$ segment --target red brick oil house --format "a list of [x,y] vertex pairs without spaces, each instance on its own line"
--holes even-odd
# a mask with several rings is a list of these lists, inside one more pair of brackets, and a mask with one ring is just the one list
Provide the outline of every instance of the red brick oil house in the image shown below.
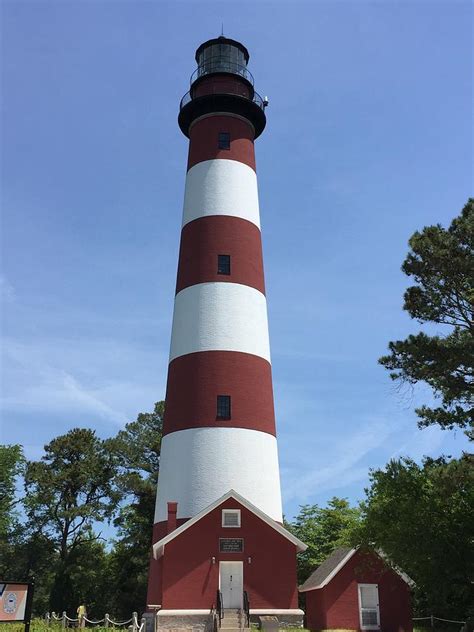
[[412,618],[410,588],[413,584],[412,580],[402,572],[391,567],[385,562],[382,556],[372,551],[366,552],[354,548],[342,547],[335,550],[313,573],[299,589],[306,597],[306,627],[314,632],[329,629],[366,630],[379,630],[383,632],[413,632]]
[[153,546],[154,561],[151,582],[154,587],[154,601],[148,608],[157,610],[158,628],[180,628],[182,620],[195,628],[209,628],[211,612],[215,608],[218,590],[222,601],[223,610],[242,609],[244,591],[248,599],[251,619],[255,620],[262,615],[273,615],[278,617],[281,625],[302,624],[303,612],[298,606],[296,554],[306,549],[306,545],[232,489],[195,516],[178,526],[176,520],[177,502],[168,503],[168,533],[162,536]]

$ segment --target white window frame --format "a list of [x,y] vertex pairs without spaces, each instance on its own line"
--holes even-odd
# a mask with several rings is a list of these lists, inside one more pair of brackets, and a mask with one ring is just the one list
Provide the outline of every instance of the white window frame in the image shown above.
[[[358,598],[359,612],[360,630],[380,630],[380,614],[379,595],[378,584],[366,584],[358,584]],[[363,624],[362,613],[363,608],[362,607],[361,588],[368,587],[372,587],[375,586],[377,590],[377,604],[376,608],[377,620],[377,624],[369,625]],[[363,609],[370,610],[365,608]]]
[[[222,527],[225,528],[240,528],[241,526],[241,510],[239,509],[223,509],[222,512]],[[228,514],[232,514],[237,515],[238,519],[238,524],[236,525],[229,525],[225,524],[225,515]]]

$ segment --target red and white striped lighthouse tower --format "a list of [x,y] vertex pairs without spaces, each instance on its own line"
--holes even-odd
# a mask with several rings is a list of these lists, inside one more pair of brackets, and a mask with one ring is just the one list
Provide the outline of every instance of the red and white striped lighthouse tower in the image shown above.
[[[222,36],[204,43],[196,50],[197,69],[191,77],[191,88],[181,101],[178,123],[183,133],[190,139],[167,386],[165,412],[153,540],[155,553],[151,563],[148,597],[149,609],[159,608],[163,627],[167,616],[202,611],[207,613],[221,598],[224,608],[243,608],[244,590],[252,603],[263,606],[253,610],[296,612],[295,552],[303,545],[281,527],[282,512],[260,224],[254,141],[266,127],[265,102],[254,90],[253,79],[247,68],[248,50],[238,42]],[[251,559],[268,546],[261,560],[290,553],[290,588],[277,589],[272,603],[271,593],[272,572]],[[213,543],[203,543],[212,530],[206,522],[214,512],[217,522]],[[192,547],[185,542],[194,536],[196,543]],[[245,573],[244,562],[253,571]],[[246,579],[253,582],[252,590]]]

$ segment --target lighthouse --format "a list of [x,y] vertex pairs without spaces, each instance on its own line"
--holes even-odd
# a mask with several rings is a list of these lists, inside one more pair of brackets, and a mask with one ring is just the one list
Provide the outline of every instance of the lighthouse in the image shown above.
[[189,143],[180,246],[170,350],[162,442],[147,601],[148,611],[155,612],[158,629],[219,627],[225,619],[227,628],[250,626],[250,619],[265,615],[278,615],[281,625],[300,622],[302,614],[297,605],[296,554],[307,547],[282,526],[282,510],[261,235],[254,142],[265,131],[267,102],[255,91],[253,77],[248,69],[249,53],[243,44],[223,36],[204,42],[196,51],[197,68],[191,76],[190,89],[181,100],[178,123]]

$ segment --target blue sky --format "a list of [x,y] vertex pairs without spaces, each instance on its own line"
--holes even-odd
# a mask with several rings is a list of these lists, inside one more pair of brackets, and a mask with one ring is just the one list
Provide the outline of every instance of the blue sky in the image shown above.
[[240,40],[250,49],[250,66],[259,92],[270,97],[267,129],[256,145],[284,507],[291,517],[302,503],[325,503],[333,495],[362,499],[370,468],[383,466],[392,456],[457,455],[469,444],[462,433],[417,429],[414,407],[430,398],[424,389],[399,392],[377,360],[390,341],[420,329],[400,308],[407,280],[399,270],[412,232],[436,221],[446,225],[458,214],[471,192],[472,150],[470,120],[472,78],[471,3],[453,0],[446,2],[221,2],[7,1],[2,2],[2,243],[2,331],[3,337],[1,442],[24,444],[28,458],[40,458],[44,443],[75,426],[91,427],[106,438],[164,397],[186,162],[187,144],[176,123],[178,105],[194,66],[194,50],[203,41],[219,34],[223,21],[226,35]]

